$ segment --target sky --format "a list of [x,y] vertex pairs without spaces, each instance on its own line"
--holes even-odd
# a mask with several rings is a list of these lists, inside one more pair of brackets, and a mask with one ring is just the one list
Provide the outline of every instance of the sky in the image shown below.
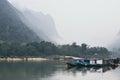
[[117,37],[117,35],[120,30],[120,0],[8,0],[13,4],[21,9],[21,10],[26,9],[30,9],[38,12],[42,12],[45,14],[49,14],[53,17],[56,27],[57,30],[60,36],[62,37],[63,41],[63,42],[68,43],[76,42],[78,44],[85,43],[90,45],[91,46],[105,46],[105,47],[111,44]]

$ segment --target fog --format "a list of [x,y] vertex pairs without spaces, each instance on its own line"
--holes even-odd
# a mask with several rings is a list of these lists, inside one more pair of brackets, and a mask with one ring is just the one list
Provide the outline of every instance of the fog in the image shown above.
[[[57,40],[60,40],[59,34],[57,33],[54,21],[52,17],[50,16],[52,15],[46,14],[45,14],[39,11],[39,12],[33,10],[25,9],[25,6],[22,10],[20,7],[16,6],[15,5],[11,3],[16,9],[17,11],[18,9],[18,13],[20,18],[25,25],[28,25],[26,26],[32,30],[32,31],[36,33],[37,37],[38,35],[40,39],[46,41],[48,41],[56,43],[59,41]],[[16,14],[15,12],[14,14]]]
[[119,4],[120,2],[119,0],[9,0],[9,1],[20,9],[23,10],[30,9],[38,12],[42,12],[42,13],[51,15],[57,30],[60,35],[66,42],[66,43],[77,42],[78,44],[85,43],[86,43],[92,46],[103,46],[107,47],[111,45],[111,44],[115,42],[118,36],[117,35],[120,29],[120,8],[119,10],[120,6]]
[[48,41],[57,42],[57,41],[59,38],[59,36],[56,30],[55,24],[51,16],[49,15],[44,14],[41,12],[37,12],[29,10],[25,9],[27,10],[20,11],[22,12],[22,16],[21,17],[24,23],[30,28],[41,38],[46,41]]

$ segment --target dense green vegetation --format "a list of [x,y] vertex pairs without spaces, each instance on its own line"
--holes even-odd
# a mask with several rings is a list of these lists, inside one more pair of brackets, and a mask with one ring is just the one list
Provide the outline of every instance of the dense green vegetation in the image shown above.
[[84,44],[78,45],[75,43],[74,43],[70,45],[69,44],[63,45],[56,45],[50,42],[41,41],[43,42],[39,42],[23,43],[14,43],[16,42],[12,43],[2,42],[0,44],[0,57],[43,57],[57,55],[61,55],[66,56],[64,55],[71,56],[86,57],[107,57],[111,54],[110,53],[106,48],[102,47],[88,47],[88,45],[83,43]]

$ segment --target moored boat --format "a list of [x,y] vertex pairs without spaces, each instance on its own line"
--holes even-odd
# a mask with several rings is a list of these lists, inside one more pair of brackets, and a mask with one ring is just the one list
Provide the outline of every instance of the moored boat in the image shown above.
[[113,63],[111,59],[101,59],[95,58],[89,59],[85,59],[81,58],[83,59],[74,59],[70,62],[65,63],[69,66],[68,67],[78,66],[76,67],[99,67],[112,66],[117,66],[118,64]]

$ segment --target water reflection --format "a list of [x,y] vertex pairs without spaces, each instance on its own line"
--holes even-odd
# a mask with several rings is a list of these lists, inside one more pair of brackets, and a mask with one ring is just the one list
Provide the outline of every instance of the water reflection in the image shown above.
[[75,74],[78,72],[80,72],[84,75],[88,74],[87,73],[87,72],[94,73],[103,73],[111,70],[115,70],[118,66],[117,64],[116,66],[112,66],[102,67],[67,67],[68,72],[73,72]]
[[[80,68],[80,67],[69,68],[69,70],[64,62],[56,61],[45,61],[43,62],[0,62],[0,80],[96,80],[94,79],[101,80],[112,80],[112,79],[108,77],[110,76],[116,80],[120,80],[119,75],[120,77],[120,70],[120,66],[119,68],[115,67],[111,67],[97,68],[88,68],[84,67]],[[104,73],[103,78],[105,79],[98,79],[99,77],[101,78],[99,74],[102,74],[100,73]]]
[[44,61],[46,62],[0,62],[0,80],[39,80],[41,78],[47,77],[52,75],[52,73],[53,75],[55,71],[58,70],[59,66],[57,69],[58,62],[48,61]]

